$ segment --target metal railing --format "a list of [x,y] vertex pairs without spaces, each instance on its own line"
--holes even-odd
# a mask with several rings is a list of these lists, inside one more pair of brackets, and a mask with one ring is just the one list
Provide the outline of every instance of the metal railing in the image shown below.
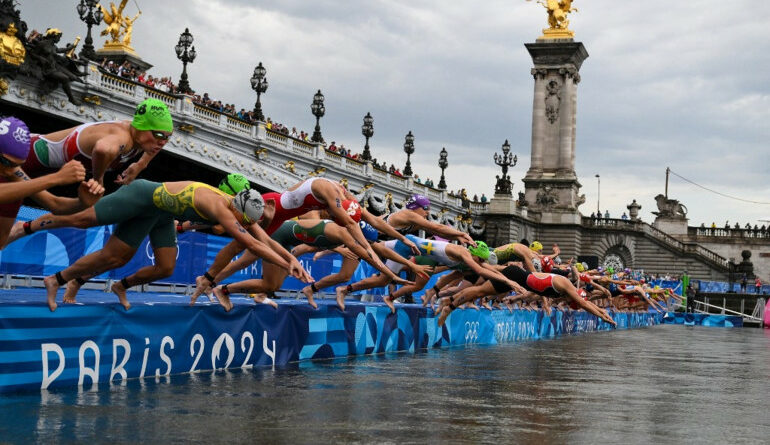
[[727,298],[722,296],[722,305],[712,304],[709,297],[704,297],[703,301],[695,300],[695,305],[694,312],[705,314],[713,314],[712,309],[718,311],[720,315],[727,315],[725,314],[741,316],[746,321],[754,323],[759,323],[760,327],[763,326],[765,302],[763,298],[757,299],[753,308],[751,314],[746,313],[745,299],[741,299],[740,310],[727,309]]

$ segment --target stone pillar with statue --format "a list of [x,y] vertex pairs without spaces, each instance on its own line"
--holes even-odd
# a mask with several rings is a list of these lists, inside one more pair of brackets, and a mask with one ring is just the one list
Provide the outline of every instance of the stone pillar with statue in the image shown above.
[[105,59],[114,63],[120,65],[127,61],[144,72],[148,70],[153,66],[139,57],[131,45],[133,36],[134,25],[136,21],[142,13],[137,4],[137,13],[132,17],[128,15],[124,15],[124,11],[127,4],[128,0],[121,0],[117,7],[114,2],[110,2],[110,8],[108,9],[101,5],[100,6],[104,21],[107,26],[101,33],[102,36],[108,36],[103,48],[96,51],[96,55],[99,60]]
[[533,60],[534,91],[530,169],[523,180],[525,184],[525,199],[529,205],[530,216],[544,223],[580,223],[579,206],[585,202],[585,195],[579,195],[580,184],[575,173],[575,154],[577,95],[577,86],[580,81],[579,69],[588,54],[583,44],[574,40],[574,32],[568,29],[567,13],[576,11],[569,0],[540,2],[547,8],[549,26],[535,43],[525,44]]

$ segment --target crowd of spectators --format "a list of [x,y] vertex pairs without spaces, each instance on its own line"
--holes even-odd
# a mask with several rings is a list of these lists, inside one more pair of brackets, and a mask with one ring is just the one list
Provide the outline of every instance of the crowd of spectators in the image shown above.
[[[770,230],[770,227],[763,224],[761,227],[756,224],[752,227],[751,223],[746,223],[743,227],[737,222],[731,227],[729,220],[724,224],[724,229],[752,230],[764,232]],[[716,229],[718,228],[715,222],[712,222],[710,226],[711,229]],[[700,228],[706,228],[705,223],[700,224]]]
[[177,94],[178,89],[171,79],[171,77],[158,77],[149,74],[145,71],[138,67],[133,65],[128,61],[118,64],[111,60],[103,59],[100,65],[102,69],[109,73],[122,78],[151,87],[166,93],[173,94]]
[[[160,90],[170,94],[179,94],[178,88],[169,77],[159,77],[150,75],[143,70],[127,61],[122,64],[118,64],[111,60],[103,59],[100,65],[103,70],[113,75]],[[201,95],[192,91],[193,103],[230,116],[248,123],[258,123],[254,110],[237,109],[235,105],[212,99],[207,92]],[[309,132],[297,131],[296,127],[289,128],[281,123],[273,122],[269,116],[265,123],[266,129],[275,132],[306,142],[311,142],[311,136]],[[335,140],[327,146],[325,141],[322,142],[323,147],[328,151],[356,161],[363,162],[363,157],[361,153],[352,151],[341,144],[337,145]],[[393,164],[381,163],[375,158],[371,160],[373,167],[400,177],[404,176],[400,169]],[[434,182],[429,177],[423,184],[429,187],[435,187]],[[414,176],[414,181],[421,184],[423,183],[418,174]],[[482,203],[487,199],[482,194]],[[457,196],[461,196],[459,190]]]

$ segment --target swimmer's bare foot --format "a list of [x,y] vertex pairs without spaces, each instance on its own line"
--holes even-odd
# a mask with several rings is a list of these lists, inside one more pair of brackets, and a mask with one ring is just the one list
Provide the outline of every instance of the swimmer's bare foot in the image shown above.
[[482,301],[481,305],[486,309],[490,310],[490,311],[494,309],[492,307],[487,300],[482,300]]
[[129,310],[131,308],[131,304],[128,302],[126,294],[127,290],[120,281],[115,281],[111,287],[111,291],[117,295],[120,303],[124,308],[125,310]]
[[432,289],[430,289],[425,292],[421,298],[422,300],[422,306],[426,308],[429,303],[433,306],[433,302],[435,298],[435,291]]
[[315,304],[314,297],[314,293],[311,287],[309,286],[305,286],[302,290],[302,292],[306,297],[309,305],[313,307],[314,309],[318,309],[318,306],[316,302]]
[[6,245],[7,245],[25,236],[23,228],[24,222],[22,221],[18,221],[13,225],[6,241]]
[[335,289],[336,297],[336,302],[340,309],[344,312],[345,310],[345,304],[344,302],[348,292],[347,290],[347,286],[340,286]]
[[477,310],[477,311],[481,309],[474,303],[476,302],[470,302],[465,305],[466,308],[471,308]]
[[[229,312],[233,308],[233,304],[230,300],[229,295],[226,295],[221,286],[217,287],[213,289],[214,296],[218,299],[219,304],[223,306],[226,312]],[[256,295],[255,298],[256,301]]]
[[195,278],[196,287],[190,299],[190,305],[194,306],[197,300],[200,295],[205,293],[209,299],[210,302],[216,302],[210,287],[210,281],[203,276],[199,276]]
[[258,293],[260,294],[255,294],[254,293],[253,298],[256,303],[268,304],[275,308],[276,310],[278,307],[278,303],[271,299],[264,293]]
[[437,321],[438,326],[441,327],[445,324],[446,319],[447,319],[451,312],[451,308],[448,306],[444,306],[441,311]]
[[388,295],[382,298],[385,303],[390,309],[392,313],[396,313],[396,309],[392,300],[392,296]]
[[44,285],[46,289],[47,297],[47,303],[51,312],[55,311],[58,307],[56,301],[55,302],[57,292],[60,286],[55,275],[51,275],[44,279]]
[[546,315],[550,316],[552,312],[551,309],[551,299],[546,297],[542,297],[542,307]]
[[81,287],[80,283],[76,280],[71,280],[67,283],[63,297],[63,303],[68,304],[72,304],[76,303],[76,297],[77,293]]

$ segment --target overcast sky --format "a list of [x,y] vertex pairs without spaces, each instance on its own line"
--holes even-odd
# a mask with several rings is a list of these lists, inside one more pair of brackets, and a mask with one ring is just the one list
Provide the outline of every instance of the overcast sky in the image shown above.
[[[172,49],[186,26],[194,36],[198,58],[188,68],[192,88],[240,108],[252,109],[256,97],[248,81],[259,61],[266,67],[270,88],[261,98],[266,117],[311,132],[315,123],[309,107],[313,94],[320,88],[326,97],[326,116],[321,120],[324,137],[360,151],[364,143],[359,128],[367,111],[374,117],[373,157],[403,166],[407,157],[403,151],[404,135],[411,130],[416,138],[412,167],[423,178],[439,179],[438,154],[443,146],[449,151],[448,188],[467,188],[470,194],[492,196],[497,168],[491,158],[507,138],[520,163],[511,171],[515,191],[523,190],[521,179],[529,167],[533,92],[532,61],[523,44],[535,41],[547,23],[543,6],[522,0],[300,1],[130,0],[126,12],[133,16],[139,6],[144,13],[135,24],[132,44],[140,56],[154,65],[149,74],[180,76],[181,66]],[[654,196],[664,192],[665,166],[697,183],[743,199],[770,203],[770,89],[768,85],[770,28],[753,0],[703,0],[699,2],[592,0],[575,1],[579,12],[569,16],[577,41],[583,42],[590,56],[583,65],[578,89],[577,172],[588,200],[580,209],[585,216],[597,208],[597,174],[601,175],[601,209],[618,218],[632,198],[640,202],[643,220],[653,221]],[[716,195],[672,177],[668,194],[689,207],[690,225],[758,222],[770,218],[770,205],[745,203]],[[67,42],[86,32],[75,11],[76,1],[22,0],[19,7],[30,28],[60,27]],[[97,49],[105,41],[96,34]]]

